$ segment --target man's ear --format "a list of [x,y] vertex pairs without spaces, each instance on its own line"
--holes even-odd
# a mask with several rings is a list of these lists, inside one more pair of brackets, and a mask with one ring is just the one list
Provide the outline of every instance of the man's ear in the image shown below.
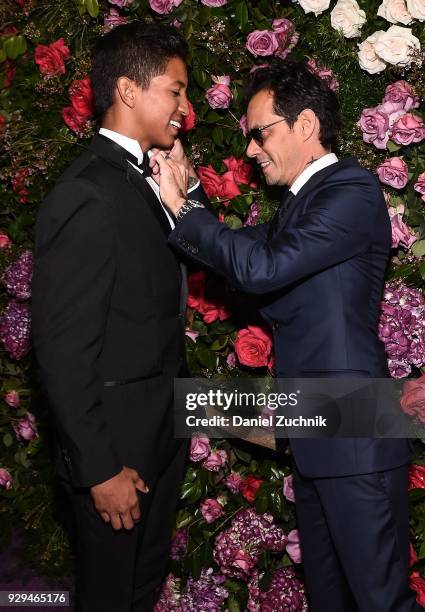
[[320,129],[319,121],[316,115],[313,110],[308,108],[303,110],[302,110],[298,116],[297,121],[298,127],[301,134],[302,139],[306,141],[310,139],[315,135],[318,137]]
[[119,98],[123,104],[130,108],[134,108],[136,101],[136,83],[127,77],[123,76],[117,79],[116,88],[116,94]]

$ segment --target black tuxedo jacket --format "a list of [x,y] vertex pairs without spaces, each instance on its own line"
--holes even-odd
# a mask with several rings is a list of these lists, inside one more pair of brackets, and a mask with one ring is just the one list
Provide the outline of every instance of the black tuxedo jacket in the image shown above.
[[[98,135],[93,140],[88,151],[82,154],[62,176],[41,206],[36,227],[35,266],[33,284],[33,340],[41,376],[55,419],[60,452],[57,462],[59,472],[71,478],[74,487],[87,487],[105,481],[118,473],[124,465],[135,468],[144,480],[151,482],[181,444],[173,439],[173,378],[184,371],[184,303],[180,265],[167,244],[168,222],[157,198],[142,176],[127,161],[127,152],[111,140]],[[202,192],[192,194],[198,199],[206,198]]]

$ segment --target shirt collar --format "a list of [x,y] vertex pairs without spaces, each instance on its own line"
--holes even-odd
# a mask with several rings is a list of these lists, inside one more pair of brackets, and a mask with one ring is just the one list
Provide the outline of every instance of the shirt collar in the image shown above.
[[99,133],[104,136],[115,142],[130,153],[137,158],[137,163],[141,164],[143,160],[143,152],[140,145],[138,141],[123,135],[115,131],[105,128],[100,128]]
[[338,162],[337,156],[333,153],[329,153],[324,155],[307,166],[301,173],[294,182],[290,188],[290,192],[296,195],[312,176],[317,172],[321,170],[334,163]]

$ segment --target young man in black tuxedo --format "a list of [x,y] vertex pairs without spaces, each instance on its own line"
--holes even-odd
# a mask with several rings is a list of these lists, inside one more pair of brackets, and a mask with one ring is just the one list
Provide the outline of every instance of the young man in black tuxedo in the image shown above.
[[[182,119],[188,114],[186,56],[187,44],[173,27],[135,22],[115,28],[101,39],[94,50],[91,76],[96,111],[102,127],[87,149],[60,178],[40,209],[36,230],[36,259],[33,286],[33,339],[42,379],[54,417],[58,445],[57,470],[71,497],[77,533],[77,611],[82,612],[144,612],[153,608],[155,591],[165,574],[177,499],[185,461],[186,445],[173,439],[173,378],[185,373],[184,338],[185,284],[181,266],[166,243],[174,221],[160,201],[158,186],[149,175],[149,149],[156,147],[174,153],[182,151],[177,138]],[[196,181],[191,188],[196,199],[205,197]]]

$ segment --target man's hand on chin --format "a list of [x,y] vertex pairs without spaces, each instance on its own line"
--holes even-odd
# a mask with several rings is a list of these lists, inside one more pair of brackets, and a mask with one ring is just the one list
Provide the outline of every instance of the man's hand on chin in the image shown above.
[[150,164],[152,168],[156,162],[159,169],[159,178],[160,196],[163,203],[176,216],[181,207],[187,199],[187,188],[189,175],[189,171],[184,163],[176,161],[163,151],[153,154]]
[[90,492],[96,509],[102,518],[106,523],[110,522],[112,526],[116,531],[123,527],[128,530],[133,528],[134,524],[139,522],[141,513],[136,489],[144,493],[148,493],[149,489],[144,482],[139,476],[136,470],[128,467],[124,467],[120,473],[104,482],[91,487]]

